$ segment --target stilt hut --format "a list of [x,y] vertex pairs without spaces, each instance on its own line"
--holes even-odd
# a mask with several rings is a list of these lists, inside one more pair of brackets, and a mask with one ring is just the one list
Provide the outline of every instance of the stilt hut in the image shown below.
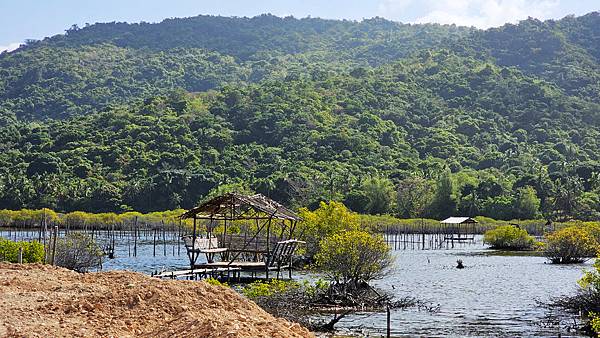
[[454,246],[454,241],[460,242],[469,241],[473,241],[475,232],[475,226],[478,222],[474,219],[470,217],[450,217],[440,222],[444,231],[445,235],[444,240],[452,242],[452,246]]
[[[254,276],[259,272],[264,272],[266,279],[271,271],[276,271],[278,279],[281,271],[287,269],[291,279],[292,258],[297,246],[303,242],[297,240],[294,236],[297,223],[301,219],[297,214],[280,204],[260,194],[250,195],[244,195],[236,193],[229,193],[213,198],[186,212],[180,217],[184,219],[193,219],[193,234],[184,238],[190,261],[191,269],[233,269],[240,272],[248,272]],[[198,263],[198,258],[201,254],[206,256],[206,262]]]

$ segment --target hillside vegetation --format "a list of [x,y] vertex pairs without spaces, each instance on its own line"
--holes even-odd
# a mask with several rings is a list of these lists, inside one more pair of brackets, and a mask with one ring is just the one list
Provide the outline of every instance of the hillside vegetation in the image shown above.
[[457,213],[505,219],[538,217],[596,219],[600,216],[600,148],[599,53],[600,20],[597,12],[582,17],[542,22],[533,19],[485,31],[441,25],[401,25],[378,18],[359,22],[262,16],[254,18],[199,17],[167,20],[159,24],[97,24],[81,29],[73,27],[66,34],[31,43],[15,52],[0,54],[0,174],[0,206],[11,209],[48,207],[62,211],[147,211],[188,208],[217,189],[253,190],[294,206],[316,206],[320,200],[339,200],[358,212],[440,218]]

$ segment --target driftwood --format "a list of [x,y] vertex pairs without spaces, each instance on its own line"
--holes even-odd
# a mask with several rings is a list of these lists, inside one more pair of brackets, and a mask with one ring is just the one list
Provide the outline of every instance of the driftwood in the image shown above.
[[341,314],[337,315],[335,315],[333,319],[327,323],[320,326],[315,329],[314,331],[323,332],[330,332],[334,331],[334,327],[337,322],[338,322],[347,315],[353,312],[352,310],[347,310]]

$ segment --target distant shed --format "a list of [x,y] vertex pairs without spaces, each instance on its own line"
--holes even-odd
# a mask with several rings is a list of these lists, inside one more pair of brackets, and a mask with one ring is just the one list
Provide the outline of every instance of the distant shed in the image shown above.
[[450,217],[440,222],[443,224],[473,224],[478,223],[475,219],[468,217]]
[[478,222],[474,219],[470,217],[450,217],[440,222],[443,226],[445,235],[443,240],[451,242],[452,247],[454,247],[454,242],[474,241],[474,236],[476,232],[475,226]]

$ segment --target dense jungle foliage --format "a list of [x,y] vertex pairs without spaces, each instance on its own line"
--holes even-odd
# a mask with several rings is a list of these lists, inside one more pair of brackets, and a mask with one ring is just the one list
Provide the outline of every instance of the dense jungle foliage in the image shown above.
[[598,219],[600,212],[600,14],[592,14],[542,22],[534,19],[485,31],[451,26],[398,24],[377,18],[360,22],[313,19],[278,18],[268,15],[251,18],[198,17],[166,20],[159,24],[106,23],[68,29],[66,34],[28,43],[22,48],[0,56],[0,207],[10,209],[47,207],[62,211],[147,211],[188,208],[222,187],[260,192],[286,204],[317,207],[320,200],[339,200],[357,212],[411,217],[442,218],[453,214],[480,215],[496,218]]

